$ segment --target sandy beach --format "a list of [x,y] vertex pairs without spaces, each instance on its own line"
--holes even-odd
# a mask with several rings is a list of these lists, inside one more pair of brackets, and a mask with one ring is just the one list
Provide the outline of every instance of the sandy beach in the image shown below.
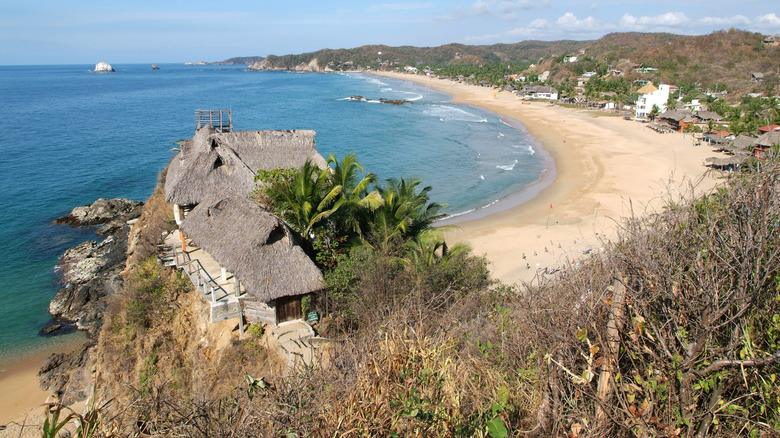
[[11,436],[16,437],[20,436],[21,425],[26,424],[21,436],[40,436],[40,427],[29,427],[42,424],[45,412],[42,404],[52,400],[50,391],[44,391],[39,388],[39,381],[38,372],[44,359],[52,353],[68,352],[80,347],[84,342],[83,335],[76,334],[64,337],[61,343],[56,344],[16,361],[0,366],[0,437]]
[[511,93],[429,77],[391,72],[371,72],[376,75],[414,82],[451,95],[453,103],[480,107],[521,123],[552,157],[556,173],[551,183],[531,199],[500,212],[471,220],[467,215],[456,223],[457,229],[447,233],[447,240],[468,242],[477,255],[487,255],[493,277],[509,284],[528,282],[550,277],[543,270],[566,267],[589,254],[597,254],[616,234],[616,227],[622,218],[643,215],[658,208],[665,200],[683,193],[701,194],[711,189],[718,181],[719,173],[708,173],[703,161],[708,157],[721,155],[704,146],[693,146],[692,136],[679,133],[658,134],[640,123],[602,112],[568,108],[546,102],[528,102]]

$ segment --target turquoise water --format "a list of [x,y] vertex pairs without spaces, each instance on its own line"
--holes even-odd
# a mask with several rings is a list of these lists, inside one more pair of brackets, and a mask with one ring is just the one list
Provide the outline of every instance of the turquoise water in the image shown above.
[[[0,66],[0,216],[4,222],[0,232],[0,362],[10,360],[25,352],[43,347],[54,340],[38,336],[39,328],[48,321],[47,304],[57,291],[56,260],[67,248],[87,239],[97,239],[93,231],[51,225],[51,220],[100,197],[125,197],[144,200],[152,193],[158,175],[172,155],[173,142],[194,135],[194,109],[232,109],[236,130],[283,129],[314,129],[320,154],[356,152],[364,167],[378,174],[380,178],[417,176],[433,187],[432,199],[448,204],[447,213],[457,214],[479,208],[516,193],[538,180],[546,165],[533,140],[521,127],[512,127],[487,111],[447,103],[449,96],[406,82],[360,74],[298,74],[283,72],[247,72],[235,67],[160,65],[160,70],[150,71],[147,65],[115,65],[117,72],[109,74],[88,73],[91,65],[65,66]],[[398,106],[347,99],[355,94],[370,99],[409,99],[413,104]]]

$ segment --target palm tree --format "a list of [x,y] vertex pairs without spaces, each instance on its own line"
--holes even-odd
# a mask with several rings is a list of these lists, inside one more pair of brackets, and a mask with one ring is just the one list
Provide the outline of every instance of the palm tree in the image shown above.
[[294,230],[300,233],[302,237],[308,239],[314,226],[325,218],[337,211],[341,205],[338,199],[342,186],[332,187],[328,184],[329,169],[321,169],[308,159],[301,169],[295,173],[291,179],[283,179],[274,184],[266,185],[261,189],[264,195],[273,200],[274,212],[278,215]]
[[431,187],[427,186],[418,191],[421,180],[413,178],[408,181],[403,178],[387,180],[387,186],[376,188],[383,201],[382,205],[375,211],[371,225],[371,234],[370,239],[383,250],[386,251],[394,240],[406,241],[419,239],[429,232],[434,221],[445,216],[440,210],[446,205],[429,202],[429,194]]
[[370,185],[376,182],[376,174],[369,172],[361,177],[357,172],[363,173],[363,167],[356,159],[356,154],[346,154],[339,163],[336,157],[332,152],[327,158],[327,163],[333,167],[328,179],[331,189],[338,188],[341,204],[338,225],[342,226],[346,231],[361,234],[361,223],[366,221],[364,212],[374,210],[381,205],[382,201],[381,197],[377,191],[368,192]]
[[654,104],[649,114],[648,115],[651,120],[654,121],[660,112],[660,107],[659,109],[658,105]]

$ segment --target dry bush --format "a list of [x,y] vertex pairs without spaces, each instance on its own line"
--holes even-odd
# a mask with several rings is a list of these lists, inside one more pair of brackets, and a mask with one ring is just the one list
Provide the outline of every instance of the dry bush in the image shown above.
[[597,436],[729,436],[740,434],[755,436],[777,433],[780,429],[780,390],[774,379],[780,368],[780,304],[778,266],[780,260],[778,184],[780,172],[775,164],[767,163],[761,172],[731,177],[727,187],[693,202],[670,204],[664,212],[627,222],[618,242],[605,255],[579,270],[563,274],[560,280],[531,291],[525,296],[526,308],[517,303],[515,316],[532,330],[532,340],[546,357],[546,392],[539,415],[539,429],[545,433]]

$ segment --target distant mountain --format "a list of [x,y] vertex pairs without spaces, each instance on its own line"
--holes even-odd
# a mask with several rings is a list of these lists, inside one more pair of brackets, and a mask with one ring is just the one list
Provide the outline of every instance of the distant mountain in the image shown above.
[[[581,41],[564,40],[556,41],[526,41],[510,44],[478,45],[450,44],[434,47],[368,45],[350,49],[324,49],[311,53],[266,56],[265,69],[294,70],[297,66],[309,64],[315,58],[320,68],[338,70],[381,69],[388,70],[412,66],[425,66],[433,68],[461,65],[513,64],[513,68],[523,69],[533,64],[530,72],[540,74],[544,71],[550,71],[549,80],[560,82],[573,79],[587,71],[594,71],[603,74],[614,69],[622,70],[628,80],[645,80],[695,84],[699,87],[724,86],[731,90],[746,92],[762,87],[777,85],[780,75],[777,70],[780,63],[780,46],[765,43],[763,34],[732,29],[699,36],[689,36],[664,33],[611,33],[597,40]],[[237,57],[216,64],[250,64],[265,58],[259,57]],[[763,73],[764,83],[758,84],[750,79],[753,72]],[[563,62],[568,54],[580,58],[577,62]],[[645,70],[633,69],[640,64]]]
[[210,63],[213,65],[250,65],[256,62],[262,61],[266,57],[258,56],[248,56],[246,57],[235,57],[222,61]]

